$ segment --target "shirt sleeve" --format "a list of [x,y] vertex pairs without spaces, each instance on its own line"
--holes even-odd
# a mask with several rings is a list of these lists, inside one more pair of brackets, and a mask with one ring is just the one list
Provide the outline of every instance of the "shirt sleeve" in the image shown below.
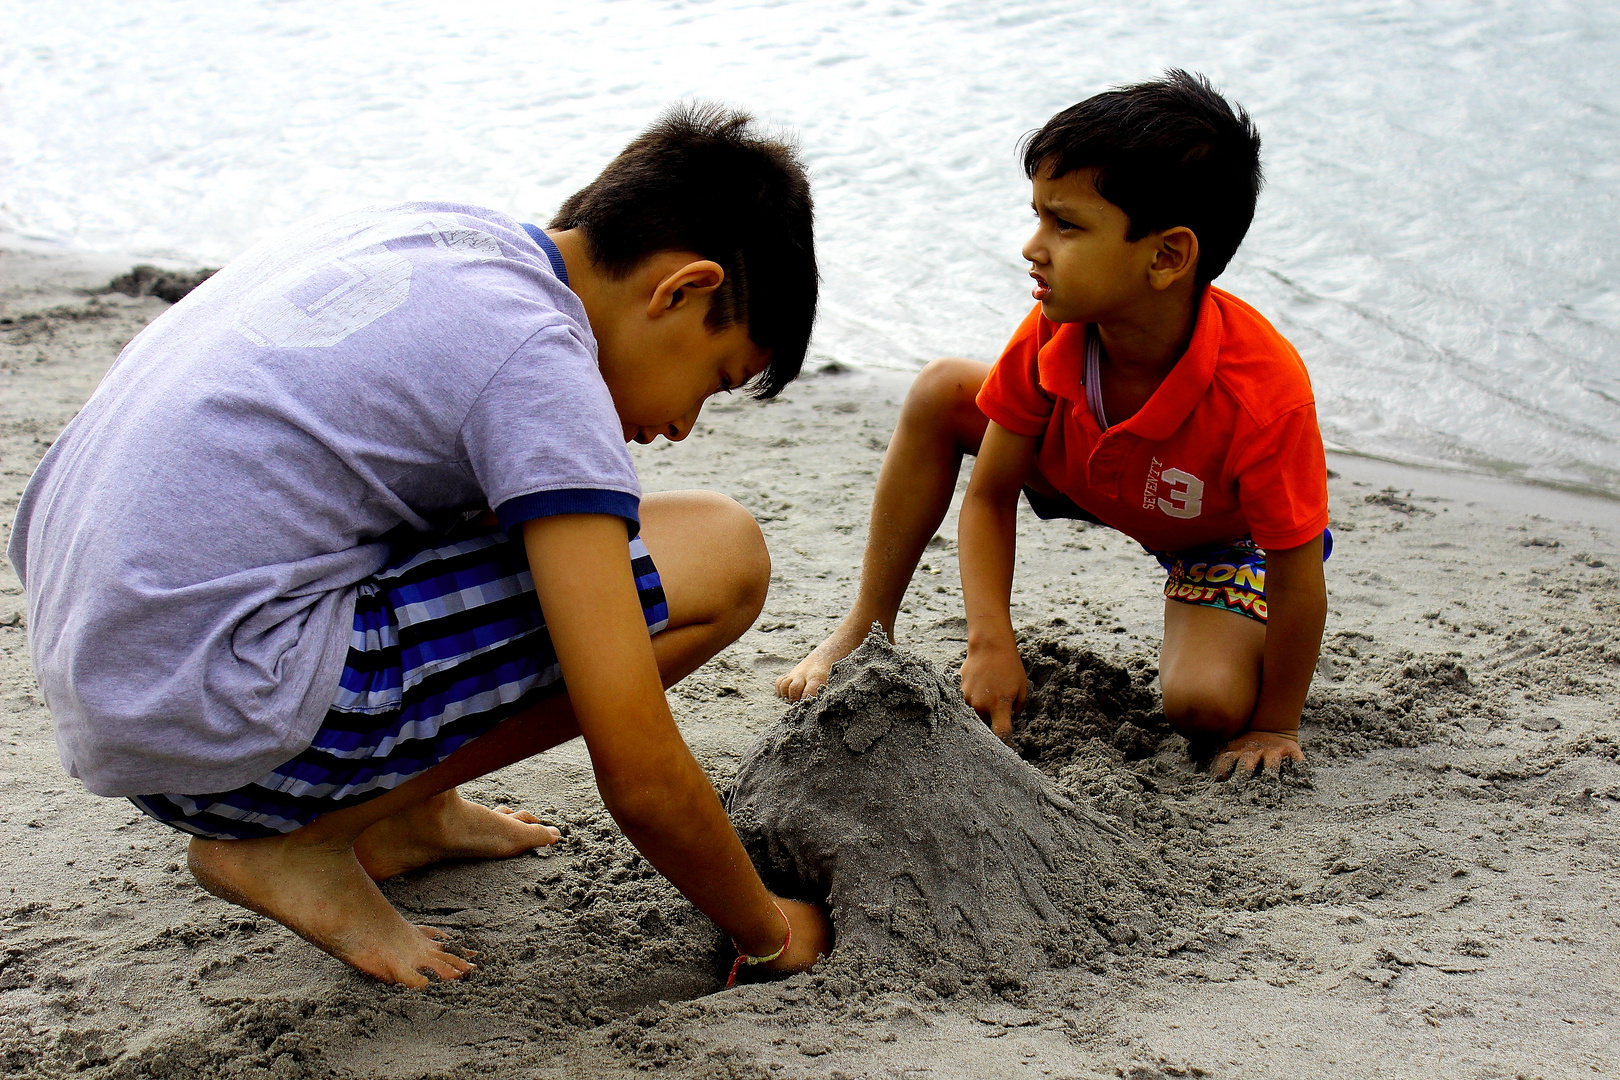
[[509,357],[474,401],[460,431],[469,466],[503,528],[509,530],[528,520],[557,514],[604,513],[625,518],[633,535],[638,531],[640,487],[610,395],[588,347],[572,328],[555,326],[540,330]]
[[1284,550],[1304,544],[1321,534],[1328,524],[1327,472],[1324,448],[1313,404],[1304,404],[1282,415],[1240,442],[1244,449],[1236,468],[1239,502],[1255,543],[1266,550]]
[[1054,407],[1054,400],[1042,391],[1039,382],[1039,357],[1041,348],[1052,335],[1052,325],[1042,317],[1040,308],[1037,304],[1016,331],[984,382],[976,399],[979,409],[991,420],[1015,434],[1026,436],[1038,436],[1044,433]]

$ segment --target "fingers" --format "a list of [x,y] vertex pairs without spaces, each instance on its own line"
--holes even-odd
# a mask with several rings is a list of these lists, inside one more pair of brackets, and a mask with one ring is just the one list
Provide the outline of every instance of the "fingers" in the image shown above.
[[1014,710],[1014,703],[1009,701],[1003,701],[992,707],[990,715],[990,724],[992,732],[999,738],[1005,740],[1010,737],[1012,729],[1012,714]]
[[1263,772],[1280,773],[1283,762],[1304,762],[1306,757],[1296,741],[1276,738],[1260,738],[1252,736],[1236,740],[1215,758],[1211,766],[1211,776],[1220,782],[1235,777],[1247,778]]

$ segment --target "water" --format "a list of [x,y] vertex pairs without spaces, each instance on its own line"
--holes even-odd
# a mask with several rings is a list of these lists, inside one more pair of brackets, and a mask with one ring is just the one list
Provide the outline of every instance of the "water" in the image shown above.
[[1014,143],[1058,109],[1102,88],[1178,65],[1205,72],[1253,113],[1264,134],[1269,181],[1253,231],[1221,283],[1266,311],[1308,359],[1329,444],[1390,459],[1499,473],[1620,496],[1620,10],[1608,4],[1222,0],[1147,0],[1111,5],[1025,0],[962,3],[595,0],[589,3],[397,0],[173,0],[140,6],[103,0],[0,0],[0,227],[82,248],[214,263],[301,216],[382,200],[431,196],[478,202],[541,220],[671,99],[724,99],[797,131],[816,178],[826,292],[814,352],[857,365],[912,369],[940,354],[993,358],[1030,303],[1019,248],[1031,222]]

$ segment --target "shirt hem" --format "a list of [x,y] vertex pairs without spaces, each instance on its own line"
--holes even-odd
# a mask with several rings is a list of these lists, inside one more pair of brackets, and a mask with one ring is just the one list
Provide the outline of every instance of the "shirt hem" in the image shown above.
[[1002,413],[997,402],[988,409],[981,393],[975,400],[975,404],[986,417],[1010,432],[1025,437],[1037,437],[1045,433],[1050,423],[1051,415],[1025,423],[1025,417],[1015,417]]
[[1325,516],[1318,524],[1283,534],[1279,537],[1264,537],[1256,533],[1251,533],[1254,543],[1263,550],[1287,550],[1301,546],[1320,536],[1328,526],[1328,521]]
[[611,489],[569,488],[526,493],[507,500],[494,509],[502,530],[510,532],[529,520],[563,514],[607,514],[625,519],[633,539],[639,532],[639,498],[628,493]]

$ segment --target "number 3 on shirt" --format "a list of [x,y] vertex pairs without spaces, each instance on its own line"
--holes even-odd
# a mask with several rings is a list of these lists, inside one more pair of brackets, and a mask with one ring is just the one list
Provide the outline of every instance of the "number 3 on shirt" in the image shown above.
[[1204,482],[1183,470],[1171,468],[1160,473],[1160,481],[1171,485],[1167,498],[1158,498],[1157,507],[1166,515],[1180,519],[1191,519],[1200,515]]

